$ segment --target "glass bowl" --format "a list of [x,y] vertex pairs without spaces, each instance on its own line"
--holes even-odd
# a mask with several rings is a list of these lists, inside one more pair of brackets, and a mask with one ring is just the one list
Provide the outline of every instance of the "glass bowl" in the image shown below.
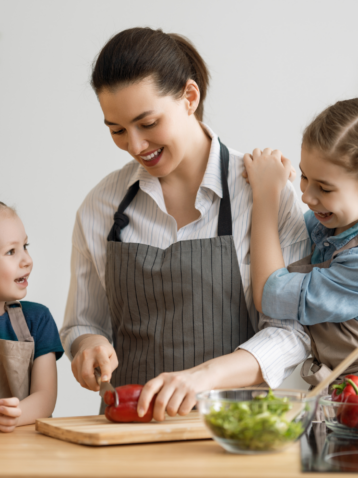
[[197,406],[206,426],[210,431],[214,439],[226,450],[232,453],[256,454],[280,451],[299,439],[306,430],[312,419],[316,409],[317,398],[304,398],[307,392],[291,390],[279,389],[272,391],[266,388],[247,388],[246,389],[214,390],[202,392],[197,395]]
[[333,401],[329,395],[320,398],[319,402],[323,410],[326,426],[338,435],[358,439],[358,404],[350,403],[342,403]]

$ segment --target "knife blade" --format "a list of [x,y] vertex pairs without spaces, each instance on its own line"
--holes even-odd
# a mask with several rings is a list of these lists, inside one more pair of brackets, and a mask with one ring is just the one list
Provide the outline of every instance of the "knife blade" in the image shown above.
[[101,377],[101,372],[99,368],[98,367],[94,369],[94,374],[97,382],[100,387],[100,389],[99,393],[102,398],[104,398],[104,396],[107,391],[111,391],[114,395],[115,401],[115,407],[118,407],[119,403],[119,399],[118,394],[116,390],[110,383],[111,382],[102,382]]

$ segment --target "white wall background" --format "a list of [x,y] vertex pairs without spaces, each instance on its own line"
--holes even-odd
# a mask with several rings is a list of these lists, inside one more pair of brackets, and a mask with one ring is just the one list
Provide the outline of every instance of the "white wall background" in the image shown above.
[[[69,283],[71,236],[76,210],[90,189],[110,172],[122,167],[130,157],[115,147],[104,124],[98,102],[89,85],[90,68],[94,57],[109,38],[120,30],[135,26],[148,26],[186,35],[192,40],[210,67],[212,78],[210,93],[206,105],[206,120],[226,144],[240,151],[250,151],[255,147],[278,147],[298,166],[302,130],[312,117],[330,103],[355,96],[358,92],[358,2],[354,0],[296,0],[182,0],[177,2],[165,0],[0,0],[0,200],[16,206],[28,232],[34,264],[27,299],[46,304],[61,327]],[[54,416],[97,414],[99,404],[98,395],[80,388],[72,376],[69,360],[65,357],[58,362],[59,378],[59,396]],[[305,387],[296,372],[286,381],[285,386]]]

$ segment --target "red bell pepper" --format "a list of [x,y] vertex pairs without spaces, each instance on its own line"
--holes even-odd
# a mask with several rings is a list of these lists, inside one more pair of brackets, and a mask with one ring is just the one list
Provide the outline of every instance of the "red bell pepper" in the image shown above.
[[338,402],[344,402],[347,397],[352,395],[354,396],[358,394],[358,376],[352,375],[348,375],[344,377],[342,382],[333,386],[333,391],[331,397],[332,400]]
[[358,377],[354,375],[347,375],[341,383],[333,386],[333,392],[331,396],[332,400],[337,402],[341,402],[342,404],[338,409],[336,415],[338,422],[350,428],[358,428]]
[[346,397],[343,403],[339,408],[337,415],[338,421],[342,424],[348,427],[353,428],[358,428],[358,395],[350,395]]
[[138,402],[143,386],[136,384],[131,384],[118,387],[116,389],[118,395],[119,403],[118,407],[114,406],[115,401],[113,392],[107,391],[104,396],[104,401],[107,405],[105,411],[105,415],[108,420],[114,422],[122,422],[126,423],[133,422],[151,422],[153,415],[153,408],[155,397],[153,399],[150,404],[147,412],[143,417],[139,417],[137,413],[137,408]]

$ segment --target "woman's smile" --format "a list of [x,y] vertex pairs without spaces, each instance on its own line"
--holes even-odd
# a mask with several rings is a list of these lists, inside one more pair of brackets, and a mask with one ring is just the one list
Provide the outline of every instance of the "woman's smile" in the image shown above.
[[156,165],[160,160],[161,159],[164,148],[165,147],[162,147],[156,150],[152,151],[151,151],[145,155],[141,155],[139,156],[142,160],[146,161],[145,162],[146,167],[152,167]]

